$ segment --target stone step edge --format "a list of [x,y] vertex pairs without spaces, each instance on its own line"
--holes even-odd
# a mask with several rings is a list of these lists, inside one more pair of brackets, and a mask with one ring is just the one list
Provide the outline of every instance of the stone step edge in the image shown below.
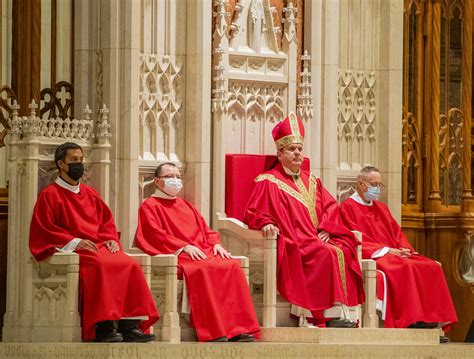
[[440,332],[435,329],[395,329],[373,328],[358,328],[354,329],[342,328],[309,328],[287,327],[268,328],[262,327],[261,330],[262,336],[261,341],[266,342],[283,342],[306,343],[335,344],[369,344],[376,343],[380,345],[386,344],[409,345],[438,345]]

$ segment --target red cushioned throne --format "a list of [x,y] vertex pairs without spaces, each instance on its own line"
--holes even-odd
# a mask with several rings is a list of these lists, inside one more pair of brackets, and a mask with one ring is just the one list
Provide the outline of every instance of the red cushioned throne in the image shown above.
[[[245,209],[253,187],[255,178],[260,174],[272,168],[278,161],[276,155],[236,154],[227,154],[225,160],[225,213],[217,213],[217,228],[225,236],[236,238],[245,246],[258,249],[260,256],[263,251],[263,295],[262,306],[263,312],[262,327],[276,327],[277,321],[277,289],[276,284],[277,262],[277,237],[264,238],[260,231],[248,229],[248,227],[244,222]],[[363,327],[376,327],[378,322],[375,310],[375,262],[371,260],[364,260],[360,259],[364,276],[365,288],[368,300],[362,308]],[[302,165],[302,170],[310,170],[310,159],[305,158]],[[248,253],[235,253],[241,251],[232,249],[233,254],[239,254],[248,255]],[[362,239],[361,233],[354,232],[358,238]]]

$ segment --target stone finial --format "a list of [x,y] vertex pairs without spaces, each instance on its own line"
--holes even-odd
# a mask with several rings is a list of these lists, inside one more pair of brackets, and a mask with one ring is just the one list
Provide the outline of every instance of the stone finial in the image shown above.
[[28,106],[30,109],[30,116],[35,117],[36,115],[36,110],[38,107],[38,106],[33,98],[31,102]]
[[298,102],[297,109],[298,115],[303,121],[307,121],[311,119],[313,115],[313,107],[311,91],[311,76],[310,65],[311,57],[305,49],[303,56],[301,56],[302,64],[301,80],[299,84],[300,91],[300,95],[298,95]]
[[287,6],[282,10],[285,14],[285,18],[281,20],[284,24],[284,34],[286,41],[290,42],[295,41],[296,43],[296,26],[297,20],[296,15],[298,9],[294,5],[294,0],[288,0]]
[[87,103],[86,106],[83,110],[84,118],[86,120],[90,120],[92,111]]
[[111,136],[110,130],[111,126],[108,121],[108,118],[109,110],[104,103],[102,107],[100,110],[100,119],[97,125],[96,132],[96,136],[98,139],[98,143],[101,144],[109,144],[109,139]]

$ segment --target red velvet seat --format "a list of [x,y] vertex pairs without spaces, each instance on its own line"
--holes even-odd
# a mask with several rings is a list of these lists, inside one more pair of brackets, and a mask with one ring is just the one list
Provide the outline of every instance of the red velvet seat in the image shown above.
[[[254,184],[254,179],[260,174],[272,168],[277,162],[277,156],[273,155],[241,154],[226,154],[225,173],[226,173],[225,184],[225,212],[227,217],[237,219],[244,222],[244,212]],[[302,170],[310,170],[310,160],[306,157],[303,162]]]

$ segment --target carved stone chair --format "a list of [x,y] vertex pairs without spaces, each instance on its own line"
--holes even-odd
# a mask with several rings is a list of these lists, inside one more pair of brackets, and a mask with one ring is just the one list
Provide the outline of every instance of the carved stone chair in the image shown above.
[[[84,111],[84,117],[80,120],[70,118],[67,111],[57,117],[41,110],[41,117],[36,116],[37,104],[33,101],[29,106],[31,111],[29,116],[18,116],[19,106],[14,102],[10,104],[9,113],[10,129],[8,135],[10,205],[8,251],[9,256],[7,286],[7,305],[4,321],[3,340],[10,342],[14,341],[39,342],[73,342],[81,340],[81,325],[79,311],[79,256],[74,253],[58,253],[39,263],[31,257],[28,244],[30,223],[34,205],[39,192],[56,178],[57,174],[54,158],[54,151],[57,146],[67,141],[79,143],[86,154],[84,182],[92,185],[98,190],[104,200],[108,202],[109,184],[109,136],[108,111],[104,105],[95,124],[90,117],[91,112],[88,106]],[[144,254],[130,254],[140,265],[149,284],[152,272],[152,264],[164,268],[166,272],[172,272],[177,264],[172,260],[151,258]],[[164,340],[171,340],[173,333],[166,329],[163,335]],[[164,312],[165,319],[171,317]]]
[[[160,314],[160,319],[154,326],[154,331],[158,339],[167,342],[178,343],[181,341],[190,341],[197,340],[195,329],[190,327],[187,315],[181,312],[179,305],[183,299],[183,294],[185,289],[183,280],[179,280],[177,274],[178,256],[171,254],[165,254],[161,255],[151,256],[151,270],[147,278],[157,307]],[[154,168],[152,169],[142,169],[143,172],[140,196],[143,200],[147,198],[154,193],[155,189],[153,178]],[[248,282],[249,280],[249,261],[247,257],[243,256],[232,256],[240,261],[240,265]],[[135,254],[142,253],[139,248],[133,247],[129,252]]]
[[[217,227],[225,238],[226,244],[233,253],[248,255],[250,262],[250,286],[253,291],[254,302],[263,327],[291,326],[289,309],[290,305],[277,294],[276,276],[277,270],[277,237],[264,238],[260,231],[248,229],[247,225],[243,223],[245,207],[253,187],[254,177],[272,167],[276,161],[276,156],[264,155],[249,155],[237,154],[233,155],[227,154],[226,158],[225,173],[226,188],[225,201],[225,213],[218,213]],[[361,262],[367,299],[362,309],[363,327],[377,327],[378,321],[375,308],[375,262],[371,260],[361,260],[361,250],[359,250],[359,261]],[[309,160],[305,158],[302,167],[305,171],[309,169]],[[361,233],[356,233],[360,241]]]

